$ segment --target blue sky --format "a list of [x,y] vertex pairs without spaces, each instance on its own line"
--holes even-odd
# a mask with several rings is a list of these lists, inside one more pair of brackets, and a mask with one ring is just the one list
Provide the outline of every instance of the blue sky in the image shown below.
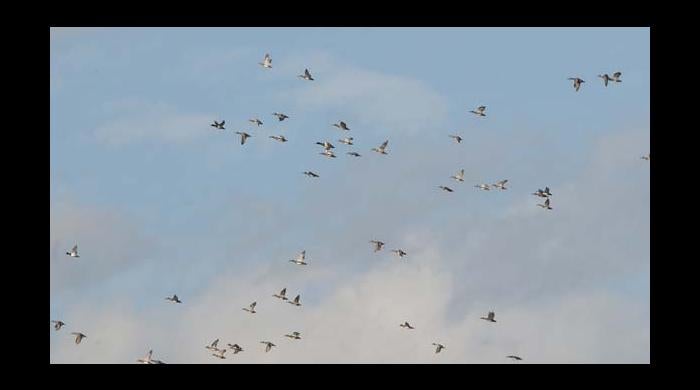
[[[565,330],[557,344],[521,351],[534,362],[648,362],[649,246],[648,163],[638,157],[649,152],[649,28],[309,28],[101,29],[51,29],[51,314],[72,326],[87,327],[97,340],[107,318],[119,317],[123,329],[154,329],[139,336],[125,330],[123,345],[85,343],[79,352],[59,334],[52,335],[52,362],[90,362],[89,348],[98,348],[105,362],[132,362],[150,348],[161,348],[163,361],[211,362],[198,339],[216,339],[216,325],[192,323],[199,316],[218,316],[251,338],[240,308],[257,299],[261,302],[284,285],[260,291],[269,283],[297,285],[312,314],[296,317],[307,333],[320,332],[316,341],[329,342],[308,318],[343,318],[336,308],[362,310],[352,298],[375,290],[384,296],[423,285],[420,297],[440,299],[440,306],[423,312],[407,303],[419,322],[432,315],[430,326],[454,336],[444,362],[480,362],[476,357],[508,355],[497,349],[519,345],[518,330],[496,339],[456,336],[475,324],[466,320],[494,306],[526,322],[545,312],[562,320],[550,326],[572,327],[565,308],[578,303],[593,313],[620,313],[623,338],[610,342],[594,316],[575,321],[588,344],[567,345]],[[302,356],[306,362],[403,362],[402,354],[369,355],[344,344],[345,354],[327,355],[319,345]],[[184,301],[182,325],[171,331],[197,341],[172,350],[169,333],[154,331],[179,315],[161,299],[175,291]],[[372,254],[368,239],[386,240],[388,249],[403,246],[410,253],[408,271],[388,253]],[[554,211],[544,212],[530,193],[545,186],[552,188]],[[337,142],[344,134],[330,124],[345,119],[357,144],[350,148]],[[286,261],[305,248],[312,264],[302,273]],[[479,192],[472,185],[510,179],[508,191]],[[324,159],[315,141],[330,140],[336,147],[338,159]],[[623,82],[605,88],[596,75],[620,70]],[[83,254],[78,262],[62,254],[77,241]],[[369,150],[389,138],[389,156],[379,156]],[[477,118],[467,112],[481,104],[488,106],[486,118]],[[243,147],[233,132],[239,129],[254,135]],[[567,78],[574,75],[586,81],[577,94]],[[269,51],[274,67],[266,71],[257,64]],[[448,177],[464,167],[466,183],[455,183]],[[308,83],[295,77],[308,67],[316,80]],[[227,131],[219,132],[208,124],[225,118]],[[267,136],[283,133],[290,141],[280,145]],[[355,330],[370,344],[377,332]],[[257,116],[265,123],[259,130],[246,121]],[[300,174],[307,169],[322,175],[315,181]],[[284,112],[291,118],[280,123],[270,113]],[[459,146],[446,136],[457,133],[465,139]],[[456,189],[451,195],[438,191],[438,184]],[[344,154],[351,149],[363,155],[356,159]],[[362,321],[383,320],[376,313]],[[425,359],[435,361],[429,347]]]

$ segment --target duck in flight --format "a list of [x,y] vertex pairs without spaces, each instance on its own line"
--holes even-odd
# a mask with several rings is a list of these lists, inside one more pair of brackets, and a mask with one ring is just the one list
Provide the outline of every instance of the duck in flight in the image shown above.
[[306,80],[313,81],[314,79],[311,75],[308,69],[305,69],[304,74],[302,75],[298,75],[298,77],[303,79]]
[[71,257],[78,258],[80,257],[78,253],[78,248],[77,244],[68,252],[65,254]]
[[242,310],[249,312],[252,314],[256,314],[255,307],[257,303],[255,302],[254,302],[250,304],[248,308],[242,308]]
[[443,345],[438,343],[432,343],[433,346],[436,346],[435,354],[436,352],[436,354],[441,352],[441,350],[447,348]]
[[454,191],[450,188],[445,186],[439,186],[437,187],[447,192],[452,192]]
[[613,75],[611,79],[611,81],[618,82],[622,82],[621,78],[622,72],[618,72],[620,71],[613,73]]
[[251,118],[253,119],[249,119],[248,121],[258,126],[258,127],[263,125],[263,123],[260,119],[256,118]]
[[239,134],[241,137],[241,145],[244,145],[246,141],[247,138],[252,137],[251,135],[245,132],[238,132],[237,130],[236,134]]
[[152,358],[151,360],[153,350],[149,350],[147,354],[144,358],[137,359],[137,363],[138,362],[145,364],[152,364]]
[[510,355],[506,357],[514,360],[519,361],[524,360],[520,357],[515,355]]
[[298,265],[307,265],[309,264],[305,262],[305,257],[306,251],[304,250],[294,259],[288,261]]
[[381,250],[385,244],[386,243],[376,240],[371,240],[370,243],[374,244],[374,252],[377,252]]
[[285,337],[286,337],[297,340],[301,339],[300,334],[300,333],[295,331],[290,334],[286,334]]
[[401,258],[407,255],[407,253],[401,249],[395,249],[390,252],[396,253],[399,258]]
[[496,322],[495,318],[495,314],[493,311],[489,311],[491,312],[488,312],[487,317],[481,317],[479,318],[490,322]]
[[571,77],[573,78],[568,78],[568,80],[572,80],[573,82],[573,86],[577,92],[578,92],[581,86],[581,84],[585,82],[585,81],[577,77]]
[[280,299],[283,300],[288,300],[288,298],[286,296],[286,287],[282,289],[279,294],[275,294],[272,296]]
[[457,174],[450,177],[451,178],[457,180],[455,181],[463,182],[464,180],[464,169],[461,169]]
[[474,187],[479,188],[479,189],[487,191],[490,190],[490,186],[487,184],[479,184],[474,186]]
[[289,118],[290,117],[285,114],[276,112],[272,114],[272,115],[277,117],[280,122],[285,120]]
[[503,190],[507,190],[507,186],[506,188],[505,185],[508,181],[507,179],[499,181],[495,184],[493,184],[490,186]]
[[353,142],[353,137],[347,137],[341,140],[338,140],[340,143],[348,145],[354,145]]
[[642,156],[641,155],[641,159],[648,161],[650,161],[650,152],[649,154]]
[[289,301],[287,302],[296,306],[301,306],[300,299],[300,294],[296,296],[293,301]]
[[225,349],[221,349],[223,350],[217,350],[217,352],[212,354],[212,356],[214,356],[220,359],[226,359],[226,357],[224,356],[227,350]]
[[273,136],[269,136],[269,138],[276,140],[279,142],[283,142],[281,143],[287,142],[287,139],[282,135],[277,136],[271,135]]
[[319,145],[323,146],[324,150],[328,150],[336,148],[331,144],[331,143],[327,141],[322,141],[324,142],[316,142],[317,145]]
[[358,153],[353,151],[351,152],[347,152],[348,155],[356,157],[360,157],[362,156]]
[[551,198],[547,197],[544,203],[545,204],[536,204],[539,206],[543,208],[543,209],[552,210],[552,207],[550,205],[550,199]]
[[218,350],[217,346],[219,341],[218,337],[217,339],[213,341],[210,345],[205,346],[206,349],[213,350],[217,351]]
[[410,325],[406,320],[403,324],[400,324],[400,328],[401,327],[409,329],[415,329],[414,327]]
[[325,149],[324,152],[318,153],[321,155],[323,155],[330,158],[336,158],[336,155],[329,149]]
[[461,143],[463,139],[461,136],[457,135],[449,135],[449,137],[454,139],[457,143]]
[[478,116],[486,117],[485,110],[486,110],[486,106],[480,106],[475,109],[477,110],[471,110],[470,112]]
[[223,121],[219,123],[217,121],[213,121],[215,122],[209,126],[211,126],[221,130],[225,130],[224,123],[225,125],[225,120],[223,120]]
[[75,344],[80,344],[83,339],[87,337],[85,334],[78,332],[72,332],[71,334],[76,336],[75,339]]
[[65,323],[59,320],[56,321],[52,321],[50,322],[54,324],[54,329],[57,331],[61,329],[65,324]]
[[351,129],[349,128],[348,128],[346,123],[344,121],[340,121],[336,124],[333,124],[333,126],[338,128],[342,130],[348,131]]
[[302,173],[310,177],[318,178],[319,176],[319,175],[311,171],[306,171]]
[[388,140],[385,141],[385,142],[381,144],[378,148],[372,148],[372,151],[378,152],[378,153],[386,155],[386,148],[388,144]]
[[272,61],[270,56],[267,52],[264,57],[263,62],[259,63],[262,67],[269,69],[272,68]]
[[267,341],[261,341],[260,343],[266,344],[265,352],[269,352],[272,348],[273,347],[277,346],[271,342]]
[[236,354],[240,352],[245,351],[237,344],[233,344],[232,346],[229,342],[229,344],[227,344],[231,350],[232,350],[234,354]]
[[620,72],[615,72],[612,77],[607,74],[599,75],[597,76],[602,79],[603,79],[604,83],[604,84],[607,88],[609,80],[610,81],[615,82],[621,82],[620,78],[622,73]]
[[171,301],[171,302],[180,304],[181,302],[175,293],[172,297],[166,297],[165,300]]

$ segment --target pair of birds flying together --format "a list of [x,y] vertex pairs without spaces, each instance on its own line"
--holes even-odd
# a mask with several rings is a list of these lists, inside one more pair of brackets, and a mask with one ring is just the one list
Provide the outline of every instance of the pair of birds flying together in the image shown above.
[[552,194],[550,191],[549,187],[545,187],[545,190],[539,189],[531,195],[534,195],[539,197],[546,198],[545,199],[544,203],[539,204],[538,202],[537,206],[544,208],[542,209],[551,210],[553,209],[550,205],[550,196],[551,198]]
[[[381,251],[385,243],[381,241],[377,240],[371,240],[369,241],[372,245],[373,243],[374,251],[375,252]],[[400,258],[401,258],[407,255],[407,254],[404,250],[400,249],[394,249],[390,251],[394,253]]]
[[[621,78],[622,72],[617,71],[611,77],[607,74],[597,75],[604,81],[604,85],[607,87],[609,82],[622,82]],[[585,81],[578,77],[571,77],[567,79],[573,81],[573,85],[574,89],[578,92],[581,86]]]
[[286,296],[286,288],[285,286],[278,294],[274,294],[273,297],[280,299],[296,306],[301,306],[300,299],[300,294],[298,294],[291,302]]
[[[269,69],[273,68],[272,67],[272,61],[271,57],[269,53],[266,53],[264,57],[262,62],[258,63],[260,65],[264,68]],[[308,69],[305,69],[304,74],[302,75],[298,75],[298,77],[307,80],[313,81],[314,79],[311,75]]]

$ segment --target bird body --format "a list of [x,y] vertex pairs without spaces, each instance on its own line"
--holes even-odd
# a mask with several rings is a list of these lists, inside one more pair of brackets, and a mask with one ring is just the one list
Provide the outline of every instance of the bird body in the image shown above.
[[280,122],[285,120],[289,118],[290,117],[285,114],[276,112],[271,115],[278,117],[277,118]]
[[302,172],[306,175],[311,177],[318,178],[319,176],[319,175],[311,171],[304,171],[306,172]]
[[461,136],[457,135],[449,135],[449,137],[455,139],[455,140],[457,143],[461,143],[463,139]]
[[649,154],[642,156],[641,159],[645,160],[650,161],[650,154]]
[[152,361],[151,356],[152,358],[152,350],[149,350],[147,354],[144,358],[137,359],[138,362],[145,364],[153,364]]
[[232,346],[229,342],[229,344],[227,344],[231,350],[232,350],[234,354],[236,354],[240,352],[245,351],[237,344],[233,344]]
[[225,130],[224,123],[225,125],[225,120],[220,123],[218,123],[217,121],[213,121],[215,122],[209,126],[211,126],[221,130]]
[[261,341],[260,343],[266,344],[265,352],[269,352],[272,348],[273,347],[277,346],[271,342],[267,341]]
[[450,188],[445,186],[439,186],[437,187],[447,192],[452,192],[454,191]]
[[305,69],[304,73],[303,75],[299,75],[297,76],[305,80],[313,81],[314,79],[311,75],[308,69]]
[[320,154],[330,158],[336,158],[336,155],[329,149],[325,149],[324,152],[318,153]]
[[475,109],[477,110],[471,110],[470,112],[478,116],[484,117],[486,116],[485,112],[486,108],[486,106],[480,106]]
[[241,137],[241,145],[244,145],[246,141],[247,138],[252,137],[251,135],[245,132],[238,132],[237,130],[236,134],[239,134]]
[[492,184],[491,186],[502,190],[506,190],[508,188],[504,185],[508,182],[507,178],[506,180],[502,180],[497,182],[496,184]]
[[301,306],[300,299],[300,295],[297,295],[294,299],[293,301],[289,301],[287,302],[296,306]]
[[344,121],[340,121],[336,124],[333,124],[333,126],[338,128],[342,130],[348,131],[351,129],[349,128],[348,128],[346,123]]
[[219,341],[218,337],[217,339],[213,341],[210,345],[204,347],[207,349],[212,350],[218,350],[217,346]]
[[487,184],[477,184],[479,185],[475,185],[475,187],[480,189],[482,190],[486,190],[486,191],[490,190],[490,186]]
[[356,157],[360,157],[362,156],[358,153],[353,151],[354,152],[347,152],[348,155]]
[[481,317],[479,318],[490,322],[496,322],[495,318],[495,314],[493,311],[489,311],[491,312],[488,312],[487,317]]
[[175,293],[172,297],[166,297],[165,299],[174,303],[181,303],[181,302]]
[[248,121],[258,126],[258,127],[263,125],[263,123],[260,119],[256,118],[251,118],[253,119],[249,119]]
[[249,312],[252,314],[256,314],[255,307],[257,303],[255,302],[254,302],[250,304],[248,308],[242,308],[242,310]]
[[300,333],[295,331],[290,334],[286,334],[285,337],[298,340],[301,339],[300,334]]
[[409,329],[416,329],[412,326],[411,326],[407,321],[402,324],[400,324],[400,328],[401,327]]
[[272,69],[272,61],[270,56],[267,52],[264,57],[263,62],[259,63],[262,67],[270,69],[271,67]]
[[436,354],[441,352],[441,350],[447,348],[443,345],[438,343],[432,343],[433,346],[436,346],[435,354],[436,352]]
[[397,254],[398,257],[401,258],[407,255],[407,253],[401,249],[395,249],[391,251]]
[[214,353],[211,355],[220,359],[226,359],[225,354],[227,350],[225,349],[221,349],[223,350],[217,350],[217,353]]
[[455,181],[463,182],[464,180],[464,169],[461,169],[457,174],[450,177],[451,178],[457,180]]
[[519,361],[524,360],[520,357],[515,355],[510,355],[506,357],[508,358]]
[[317,145],[319,145],[323,146],[324,150],[328,150],[336,148],[331,144],[331,143],[327,141],[322,141],[324,142],[316,142]]
[[77,244],[68,252],[65,254],[71,257],[78,258],[80,257],[78,253],[78,248]]
[[385,142],[381,144],[378,148],[372,148],[372,151],[378,152],[378,153],[386,155],[386,148],[388,144],[388,140],[385,141]]
[[383,247],[385,245],[384,242],[379,241],[375,240],[371,240],[370,243],[374,244],[374,252],[380,251]]
[[283,135],[276,136],[272,135],[274,136],[269,136],[269,138],[276,140],[283,143],[288,141],[287,140]]
[[573,78],[568,78],[568,80],[572,80],[573,82],[573,86],[577,92],[579,91],[581,84],[585,82],[585,81],[577,77],[571,77]]
[[279,294],[275,294],[272,296],[283,300],[288,300],[288,298],[286,298],[286,288],[283,288],[280,292]]
[[298,265],[307,265],[309,264],[305,262],[305,257],[306,251],[304,250],[294,259],[288,261],[292,262]]
[[87,337],[85,334],[78,332],[72,332],[71,334],[76,336],[75,340],[75,344],[80,344],[83,339]]
[[341,140],[338,140],[340,143],[348,145],[354,145],[353,142],[354,137],[347,137]]
[[552,207],[550,205],[550,199],[547,197],[544,203],[545,204],[536,204],[539,206],[543,208],[544,209],[552,210]]
[[65,324],[65,323],[59,320],[56,321],[52,321],[50,322],[54,324],[54,329],[57,331],[61,329]]

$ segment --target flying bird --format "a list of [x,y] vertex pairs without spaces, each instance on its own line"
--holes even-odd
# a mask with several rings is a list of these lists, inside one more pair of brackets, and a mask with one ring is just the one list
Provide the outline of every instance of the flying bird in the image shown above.
[[217,346],[219,341],[218,337],[217,339],[213,341],[210,345],[204,347],[207,349],[212,350],[218,350]]
[[175,293],[172,297],[166,297],[165,300],[171,301],[171,302],[180,304],[181,302]]
[[568,78],[568,80],[572,80],[573,82],[573,86],[578,93],[579,90],[582,82],[583,84],[585,81],[577,77],[573,78],[572,76],[572,78]]
[[480,184],[473,186],[482,190],[486,190],[486,191],[490,190],[490,186],[487,184]]
[[283,143],[288,141],[287,140],[283,135],[276,136],[272,135],[274,136],[269,136],[269,138],[276,140]]
[[519,361],[524,360],[520,357],[515,355],[510,355],[506,357],[508,358]]
[[341,140],[338,140],[340,143],[348,145],[354,145],[353,142],[353,137],[347,137]]
[[298,75],[298,77],[303,79],[306,80],[313,81],[314,79],[311,75],[308,69],[305,69],[304,74],[302,75]]
[[407,321],[402,324],[400,324],[400,328],[401,327],[409,329],[416,329],[412,326],[411,326]]
[[461,169],[457,174],[450,177],[451,178],[457,180],[455,181],[463,182],[464,180],[464,169]]
[[372,148],[372,151],[378,152],[378,153],[386,155],[387,154],[385,150],[388,144],[388,140],[385,141],[385,142],[381,144],[378,148]]
[[547,197],[544,203],[545,204],[536,204],[539,206],[543,208],[544,209],[552,210],[552,207],[550,205],[550,199]]
[[552,196],[552,192],[551,194],[549,187],[545,187],[545,188],[544,192],[543,192],[545,196],[550,197],[548,196]]
[[356,157],[360,157],[362,156],[358,153],[353,151],[354,152],[347,152],[348,155]]
[[220,359],[226,359],[226,357],[224,356],[227,350],[225,349],[221,349],[223,350],[217,350],[218,353],[213,353],[212,356],[214,356]]
[[650,152],[649,154],[642,156],[641,159],[645,160],[650,161]]
[[407,253],[401,249],[395,249],[390,252],[392,252],[397,254],[399,258],[401,258],[407,255]]
[[340,121],[336,124],[333,124],[333,126],[338,128],[342,130],[348,131],[351,129],[349,128],[348,128],[346,123],[344,121]]
[[87,337],[85,334],[78,332],[72,332],[71,334],[76,336],[75,340],[75,344],[80,344],[83,339]]
[[147,354],[144,358],[137,359],[138,362],[145,364],[153,364],[152,361],[151,356],[152,358],[152,350],[149,350]]
[[486,108],[486,106],[480,106],[475,109],[477,110],[471,110],[470,112],[476,115],[484,117],[486,116],[485,112]]
[[229,344],[227,344],[232,350],[234,354],[236,354],[240,352],[245,351],[237,344],[233,344],[232,346],[229,342]]
[[248,308],[242,308],[242,310],[244,310],[251,313],[251,314],[255,314],[256,313],[255,309],[254,309],[257,303],[255,302],[254,302],[250,304]]
[[618,82],[622,82],[622,80],[620,78],[622,74],[622,72],[618,72],[620,71],[616,72],[615,72],[611,78],[611,81]]
[[479,318],[487,321],[496,323],[495,322],[497,321],[493,318],[495,318],[495,314],[493,311],[489,311],[491,312],[488,312],[487,317],[481,317]]
[[209,125],[213,127],[214,127],[218,129],[225,130],[224,126],[225,122],[225,120],[220,123],[219,123],[216,121],[215,120],[213,124]]
[[288,261],[298,265],[306,265],[309,264],[305,262],[305,259],[306,251],[304,250],[294,259]]
[[323,155],[330,158],[336,158],[336,155],[329,149],[325,149],[324,152],[318,153],[321,155]]
[[283,300],[288,300],[288,298],[286,298],[286,288],[283,288],[280,292],[279,294],[275,294],[272,296]]
[[272,68],[272,61],[270,55],[266,53],[262,62],[258,64],[265,68]]
[[261,341],[260,343],[266,344],[265,352],[269,352],[272,348],[273,347],[277,346],[271,342],[267,341]]
[[294,299],[293,301],[289,301],[287,302],[296,306],[301,306],[300,299],[300,295],[297,295]]
[[304,174],[311,177],[318,178],[319,176],[319,175],[311,171],[306,171],[302,173]]
[[293,339],[297,339],[295,340],[301,339],[300,334],[300,333],[295,331],[290,334],[287,334],[284,336]]
[[66,252],[66,256],[67,255],[71,257],[77,258],[81,257],[78,254],[78,248],[77,244],[70,250],[72,251]]
[[449,137],[455,139],[455,140],[457,143],[461,143],[463,139],[461,136],[457,135],[449,135]]
[[376,252],[380,251],[385,244],[383,242],[375,240],[371,240],[370,243],[374,244],[374,252]]
[[280,122],[284,120],[289,118],[290,117],[282,113],[278,113],[276,112],[272,114],[272,115],[277,117]]
[[607,74],[602,74],[604,75],[598,75],[599,78],[603,79],[604,83],[604,84],[607,88],[609,80],[610,81],[615,81],[615,79],[611,77]]
[[263,123],[260,119],[256,118],[251,118],[253,119],[249,119],[248,121],[258,126],[258,127],[262,125],[263,125]]
[[241,137],[241,145],[244,145],[246,141],[247,138],[252,137],[251,135],[245,132],[238,132],[237,130],[236,134],[239,134]]
[[504,180],[499,181],[495,184],[492,184],[491,186],[502,190],[506,190],[508,188],[504,185],[509,181],[506,179]]
[[433,346],[436,346],[435,354],[436,352],[436,354],[441,352],[441,350],[447,348],[443,345],[438,343],[432,343]]
[[437,187],[447,192],[452,192],[454,191],[450,188],[445,186],[439,186]]
[[55,321],[51,320],[53,321],[50,322],[54,324],[54,329],[57,331],[61,329],[65,324],[65,323],[59,320]]
[[317,145],[319,145],[323,146],[325,150],[328,150],[336,148],[331,144],[331,143],[327,141],[322,141],[324,142],[316,142]]

